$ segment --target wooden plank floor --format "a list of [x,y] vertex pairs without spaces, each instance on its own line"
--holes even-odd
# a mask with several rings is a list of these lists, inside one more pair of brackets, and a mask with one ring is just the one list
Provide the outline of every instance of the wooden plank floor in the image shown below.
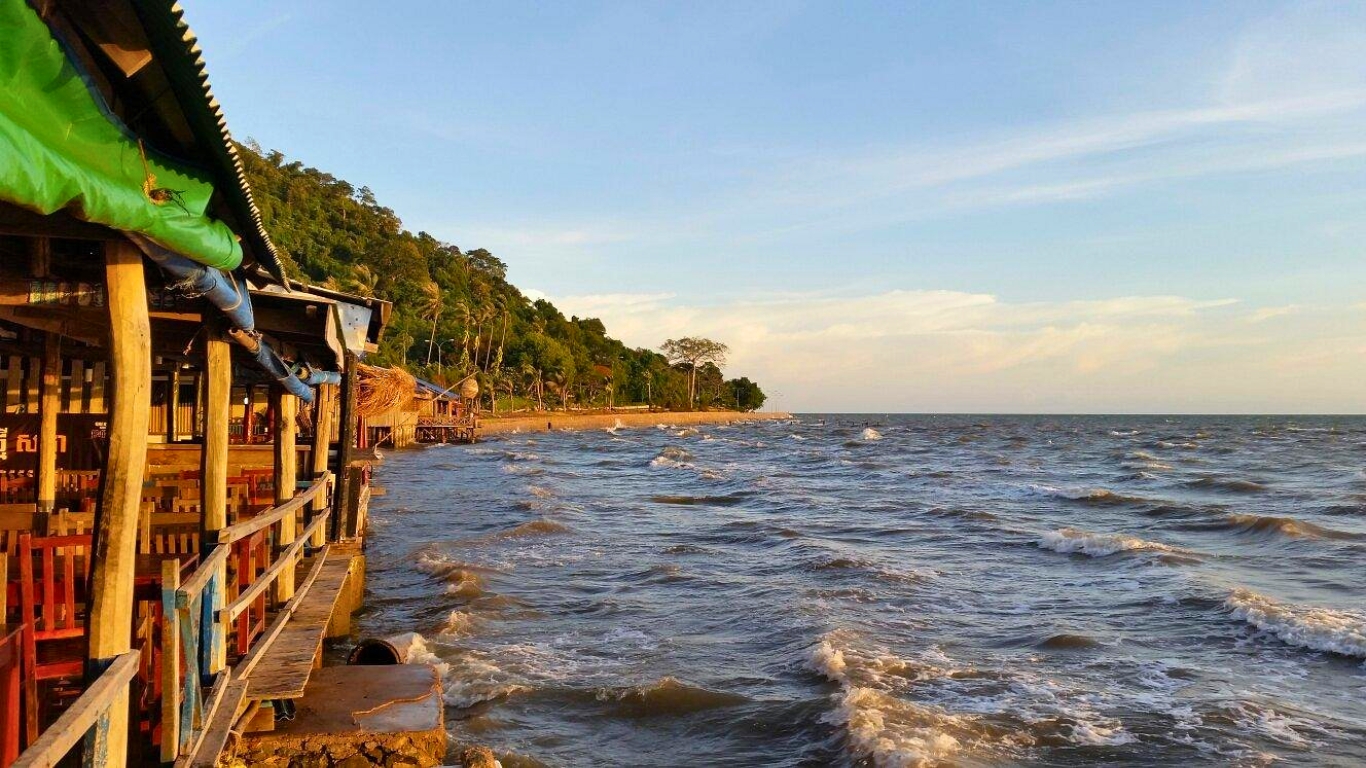
[[218,757],[223,750],[230,735],[231,728],[241,713],[247,686],[246,681],[234,680],[226,684],[227,688],[223,697],[211,714],[200,742],[194,753],[176,761],[177,768],[213,768],[217,763]]
[[302,697],[334,608],[347,576],[350,558],[343,556],[329,556],[300,604],[278,635],[262,652],[261,658],[247,675],[248,688],[247,698],[257,700],[292,699]]

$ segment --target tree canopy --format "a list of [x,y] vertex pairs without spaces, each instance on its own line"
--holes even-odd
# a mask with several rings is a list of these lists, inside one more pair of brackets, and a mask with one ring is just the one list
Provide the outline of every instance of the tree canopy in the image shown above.
[[379,204],[372,191],[248,142],[240,153],[265,223],[286,258],[286,268],[292,278],[394,302],[393,316],[372,362],[400,367],[445,385],[475,373],[488,406],[548,408],[574,408],[642,404],[671,409],[745,406],[735,395],[740,379],[725,382],[720,375],[728,348],[719,342],[691,337],[665,342],[662,354],[648,349],[632,349],[610,335],[600,318],[565,317],[550,301],[529,299],[506,280],[507,264],[484,248],[466,250],[425,233],[405,230],[396,212]]

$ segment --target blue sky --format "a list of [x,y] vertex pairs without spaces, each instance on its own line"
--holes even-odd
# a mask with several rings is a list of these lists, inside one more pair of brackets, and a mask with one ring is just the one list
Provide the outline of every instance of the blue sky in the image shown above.
[[1366,5],[1306,3],[515,3],[202,2],[187,8],[234,133],[369,187],[409,225],[468,248],[487,247],[510,263],[513,282],[576,313],[598,315],[628,343],[653,347],[672,334],[704,333],[732,343],[731,371],[757,377],[793,410],[1154,411],[1362,412],[1366,327]]

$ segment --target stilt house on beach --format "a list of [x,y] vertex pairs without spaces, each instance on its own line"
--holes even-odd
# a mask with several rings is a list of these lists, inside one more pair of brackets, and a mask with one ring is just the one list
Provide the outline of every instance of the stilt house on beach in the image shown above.
[[[426,668],[344,674],[316,668],[325,635],[345,635],[362,595],[369,467],[357,458],[357,371],[388,320],[388,304],[291,282],[255,207],[222,115],[208,87],[200,52],[177,4],[155,0],[0,0],[0,463],[0,765],[46,766],[80,755],[86,765],[156,764],[213,765],[226,747],[240,748],[323,685],[357,696],[378,689],[421,708],[429,762],[441,759],[441,704],[411,694],[432,691],[434,672]],[[365,730],[362,717],[345,728]]]

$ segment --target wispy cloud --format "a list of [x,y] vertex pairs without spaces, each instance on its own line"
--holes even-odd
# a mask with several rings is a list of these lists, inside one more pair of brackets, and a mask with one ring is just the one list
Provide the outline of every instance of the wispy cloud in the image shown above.
[[1201,299],[1179,296],[1131,296],[1092,300],[1020,303],[967,292],[894,290],[881,293],[739,298],[723,302],[690,303],[667,294],[610,294],[552,297],[566,313],[599,317],[631,345],[657,347],[665,338],[686,334],[710,335],[732,345],[731,371],[755,377],[780,395],[779,405],[799,410],[886,408],[904,410],[998,410],[1015,408],[1075,411],[1144,409],[1163,410],[1363,410],[1354,388],[1347,383],[1366,373],[1366,357],[1346,355],[1366,345],[1366,315],[1350,307],[1326,307],[1306,314],[1289,307],[1247,307],[1229,298]]

